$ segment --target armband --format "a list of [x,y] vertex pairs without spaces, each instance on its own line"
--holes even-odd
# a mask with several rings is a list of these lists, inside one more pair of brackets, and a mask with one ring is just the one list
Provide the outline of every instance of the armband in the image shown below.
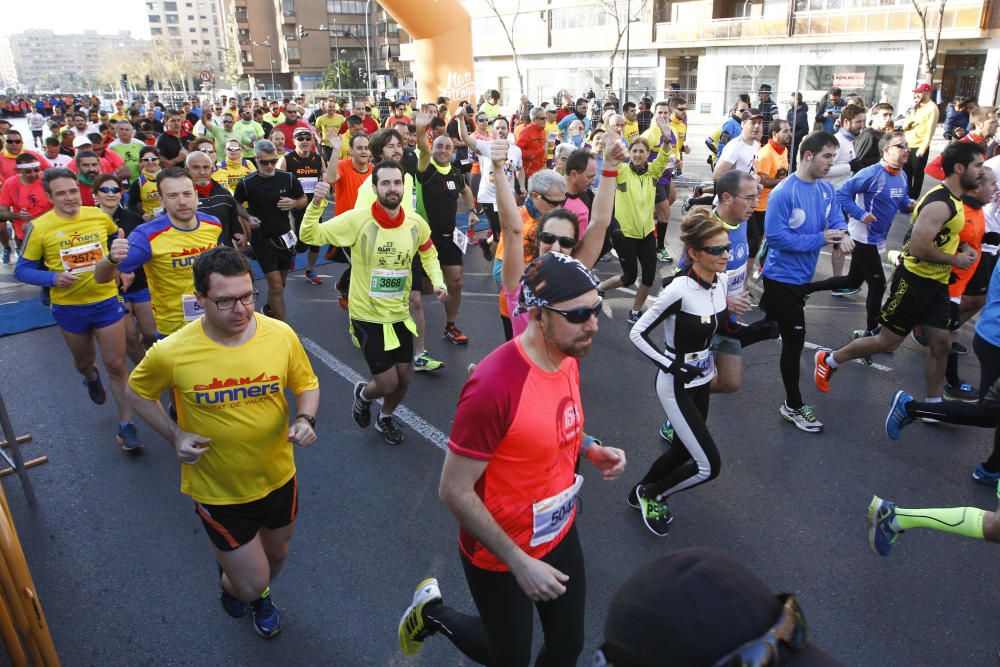
[[601,177],[608,177],[612,178],[617,177],[619,173],[618,169],[601,169]]

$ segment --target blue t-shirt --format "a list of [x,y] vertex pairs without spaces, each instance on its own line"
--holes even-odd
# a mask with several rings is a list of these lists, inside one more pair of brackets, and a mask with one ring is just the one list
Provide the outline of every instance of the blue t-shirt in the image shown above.
[[990,344],[1000,347],[1000,276],[1000,262],[994,269],[990,280],[986,304],[980,313],[975,328],[976,333]]
[[[848,227],[852,239],[865,244],[878,245],[884,244],[895,215],[899,212],[906,212],[910,205],[906,173],[901,171],[894,175],[881,163],[877,163],[861,170],[841,186],[836,195],[838,205],[851,217]],[[874,222],[866,224],[859,221],[869,212],[877,218]],[[863,208],[856,203],[857,194],[862,194]]]
[[769,194],[765,219],[765,235],[769,249],[762,274],[773,281],[799,285],[810,282],[814,274],[820,250],[826,244],[823,233],[827,229],[846,229],[847,225],[840,207],[835,201],[836,194],[832,185],[823,180],[808,183],[800,179],[795,173],[779,183]]

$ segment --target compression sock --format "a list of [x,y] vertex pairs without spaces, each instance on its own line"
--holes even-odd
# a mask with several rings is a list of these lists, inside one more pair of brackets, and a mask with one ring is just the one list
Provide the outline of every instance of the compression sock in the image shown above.
[[956,387],[962,383],[958,372],[958,361],[959,355],[954,352],[950,352],[947,357],[946,376],[945,374],[946,381],[949,386]]
[[901,530],[906,530],[914,528],[925,528],[957,534],[977,539],[984,539],[983,522],[986,511],[978,508],[968,507],[939,508],[935,509],[905,509],[896,507],[895,513],[894,528]]

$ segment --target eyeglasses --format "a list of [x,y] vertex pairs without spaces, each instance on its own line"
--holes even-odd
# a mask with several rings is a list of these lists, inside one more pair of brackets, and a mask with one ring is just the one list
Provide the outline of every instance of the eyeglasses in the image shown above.
[[756,204],[759,200],[759,194],[749,195],[742,195],[736,194],[732,196],[745,200],[749,204]]
[[910,150],[910,148],[908,144],[904,143],[902,144],[892,144],[887,147],[890,148],[898,148],[902,150]]
[[23,141],[19,139],[8,139],[7,138],[6,143],[11,144],[19,144],[23,143]]
[[718,257],[726,253],[731,253],[731,244],[724,244],[726,245],[706,246],[699,249],[713,256]]
[[807,642],[807,625],[803,614],[793,595],[783,595],[778,598],[783,602],[782,610],[775,624],[762,636],[744,644],[714,663],[713,667],[761,667],[778,663],[779,641],[796,650],[801,649]]
[[573,249],[577,244],[577,240],[571,237],[563,236],[558,236],[550,232],[541,231],[537,235],[539,242],[551,245],[558,242],[559,246],[565,249]]
[[272,166],[277,164],[278,160],[277,158],[273,159],[258,159],[258,164],[265,166]]
[[599,317],[602,307],[603,299],[599,299],[595,305],[590,307],[581,307],[570,309],[559,309],[547,305],[542,308],[560,314],[570,323],[575,324],[582,324],[588,322],[592,317],[596,318]]
[[148,163],[160,162],[158,157],[143,157],[142,159],[141,157],[141,162]]
[[544,195],[536,192],[532,194],[534,194],[547,203],[551,206],[555,207],[559,207],[563,205],[566,200],[566,196],[561,199],[557,200],[550,199]]
[[220,311],[232,310],[238,300],[243,306],[250,307],[255,304],[259,292],[255,290],[239,297],[227,297],[216,299],[210,299]]
[[102,186],[98,188],[98,192],[105,194],[118,194],[121,192],[121,188],[116,186]]

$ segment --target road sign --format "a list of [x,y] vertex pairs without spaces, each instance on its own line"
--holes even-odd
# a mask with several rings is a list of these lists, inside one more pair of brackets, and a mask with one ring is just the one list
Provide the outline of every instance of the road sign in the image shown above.
[[208,82],[210,81],[212,77],[210,72],[206,70],[202,70],[200,73],[200,80],[204,82]]

